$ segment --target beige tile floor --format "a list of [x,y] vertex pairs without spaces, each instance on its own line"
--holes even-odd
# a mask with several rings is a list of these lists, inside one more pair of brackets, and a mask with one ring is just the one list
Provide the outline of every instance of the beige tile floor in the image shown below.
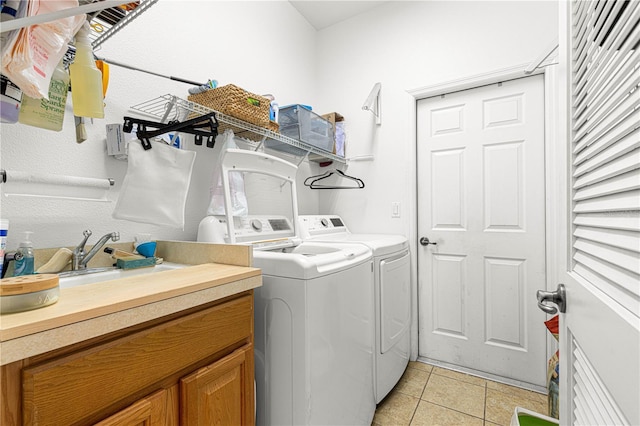
[[543,414],[547,414],[547,399],[546,395],[469,375],[418,362],[411,362],[397,385],[377,407],[373,421],[373,426],[416,426],[420,425],[482,426],[509,425],[516,405]]

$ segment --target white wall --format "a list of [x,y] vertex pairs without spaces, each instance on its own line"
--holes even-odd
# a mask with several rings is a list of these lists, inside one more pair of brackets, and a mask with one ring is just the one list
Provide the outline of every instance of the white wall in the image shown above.
[[[312,104],[317,112],[339,111],[347,118],[349,137],[347,157],[374,154],[373,162],[350,162],[345,171],[366,181],[365,190],[314,191],[300,184],[306,177],[323,171],[314,163],[303,163],[299,172],[300,213],[340,213],[355,232],[379,230],[410,235],[414,221],[415,179],[413,103],[406,90],[528,62],[538,55],[557,34],[556,3],[552,1],[529,2],[513,1],[484,2],[434,1],[389,2],[365,14],[316,32],[287,1],[191,1],[161,0],[137,20],[105,43],[96,55],[153,71],[199,81],[214,77],[222,84],[233,83],[256,93],[273,93],[281,105],[292,103]],[[89,140],[76,144],[70,100],[63,131],[58,133],[21,125],[1,125],[0,167],[6,169],[95,177],[113,177],[117,186],[109,193],[110,203],[33,199],[1,198],[1,217],[11,219],[8,249],[17,247],[20,231],[32,230],[36,248],[77,244],[83,229],[93,229],[94,235],[119,230],[123,241],[131,241],[137,232],[150,232],[157,238],[195,240],[198,222],[205,214],[209,199],[210,166],[215,162],[207,148],[198,147],[195,170],[187,202],[187,218],[184,231],[111,219],[111,213],[128,164],[106,156],[104,124],[121,122],[124,115],[135,115],[128,107],[167,93],[185,96],[188,85],[111,65],[110,82],[106,100],[106,118],[87,125]],[[375,126],[372,114],[360,109],[374,82],[382,81],[383,125]],[[391,201],[401,202],[402,218],[391,219]]]
[[[209,78],[217,79],[221,85],[232,83],[258,94],[273,93],[281,104],[313,102],[315,87],[315,31],[288,2],[241,2],[161,0],[106,43],[96,54],[102,57],[159,73],[204,82]],[[185,231],[112,219],[111,214],[126,171],[127,163],[107,156],[105,145],[105,123],[122,123],[124,116],[140,116],[129,110],[130,106],[170,93],[186,97],[189,85],[111,65],[110,82],[106,99],[105,119],[87,125],[88,141],[76,144],[71,102],[69,97],[63,131],[58,133],[18,124],[2,124],[0,166],[4,169],[92,177],[113,177],[117,186],[109,193],[110,203],[1,197],[1,216],[10,220],[8,250],[17,248],[23,230],[35,231],[33,238],[35,248],[75,245],[81,240],[83,229],[91,229],[94,234],[89,245],[105,232],[120,231],[122,241],[132,241],[135,234],[141,232],[152,233],[155,238],[195,240],[199,220],[205,215],[209,199],[210,168],[215,162],[209,148],[189,146],[197,152],[196,163],[188,198]],[[317,195],[308,194],[301,199],[306,205],[317,206]],[[305,162],[300,169],[310,168]]]
[[[413,97],[408,94],[408,90],[442,83],[530,62],[540,54],[557,35],[557,3],[553,1],[416,1],[386,3],[366,13],[318,32],[318,86],[322,88],[317,103],[321,109],[333,109],[342,113],[348,121],[349,136],[348,157],[374,154],[373,162],[350,162],[346,173],[362,178],[367,186],[363,191],[322,191],[320,209],[324,213],[333,212],[341,214],[354,232],[380,231],[410,235],[415,220],[415,126]],[[375,82],[382,82],[382,125],[376,127],[373,115],[360,109]],[[391,218],[391,204],[394,200],[401,203],[401,219]]]

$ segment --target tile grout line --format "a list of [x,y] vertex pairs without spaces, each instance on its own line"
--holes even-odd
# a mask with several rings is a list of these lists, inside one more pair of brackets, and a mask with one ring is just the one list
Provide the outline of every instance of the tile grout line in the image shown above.
[[[489,388],[498,394],[511,395],[502,389],[496,388],[490,388],[489,385],[492,381],[485,379],[483,384],[479,384],[459,378],[437,373],[433,367],[428,373],[428,377],[421,390],[420,396],[417,398],[410,393],[404,392],[398,389],[398,392],[406,396],[417,399],[416,407],[413,410],[409,422],[409,426],[410,426],[416,416],[418,407],[423,400],[426,403],[478,419],[483,421],[483,425],[488,422],[490,426],[496,426],[487,420],[487,401]],[[426,390],[428,384],[434,375],[468,385],[479,386],[484,386],[484,397],[483,414],[481,418],[465,412],[443,405],[423,399],[423,396]],[[533,402],[538,402],[532,395],[526,395],[520,395],[524,399]],[[420,371],[424,371],[423,369],[410,367],[413,370]],[[536,393],[533,390],[528,392]],[[513,387],[519,389],[521,388],[515,387]],[[510,387],[510,385],[505,385]]]
[[487,396],[488,390],[487,392],[488,386],[488,385],[486,381],[485,382],[484,398],[483,415],[483,425],[486,423],[487,419],[486,420],[487,412]]
[[419,398],[418,396],[418,403],[417,403],[415,408],[409,421],[409,425],[407,426],[410,426],[416,414],[418,408],[422,400],[422,396],[424,393],[426,389],[426,387],[430,379],[431,379],[432,371],[430,371],[427,380],[424,385],[421,393]]
[[[485,389],[485,404],[483,407],[483,417],[481,418],[445,405],[440,404],[426,400],[421,398],[424,393],[427,385],[429,381],[434,374],[432,370],[429,374],[429,376],[422,390],[421,396],[417,398],[418,402],[409,422],[409,426],[410,426],[415,416],[418,407],[422,401],[433,405],[471,417],[478,419],[483,421],[483,425],[486,420],[484,417],[486,416],[486,387],[487,389],[486,380],[484,385]],[[445,378],[455,380],[462,383],[469,384],[477,386],[482,386],[460,380],[447,376],[435,374],[436,376]],[[412,394],[406,393],[402,391],[397,392],[410,397],[414,397]]]

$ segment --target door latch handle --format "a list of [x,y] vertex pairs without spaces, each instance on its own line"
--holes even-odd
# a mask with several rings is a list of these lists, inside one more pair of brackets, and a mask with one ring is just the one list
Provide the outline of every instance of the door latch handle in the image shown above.
[[419,241],[421,245],[425,246],[430,245],[437,245],[437,242],[432,242],[426,237],[421,237]]
[[[559,284],[556,291],[551,292],[547,291],[539,290],[536,292],[538,303],[538,307],[545,312],[549,314],[556,314],[558,310],[562,313],[566,313],[566,292],[564,284]],[[557,305],[557,308],[546,304],[543,302],[549,302],[553,304]]]

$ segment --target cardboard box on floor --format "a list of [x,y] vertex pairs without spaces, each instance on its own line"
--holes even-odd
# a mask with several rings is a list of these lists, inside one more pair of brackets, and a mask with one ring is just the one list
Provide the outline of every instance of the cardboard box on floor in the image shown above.
[[[340,122],[344,121],[344,117],[340,114],[336,112],[330,112],[332,113],[323,114],[321,117],[328,121],[332,124],[334,135],[336,134],[336,122]],[[318,162],[321,166],[324,162],[325,163],[331,164],[332,160],[322,156],[318,154],[310,154],[308,157],[310,161]],[[333,154],[336,154],[336,142],[334,138]],[[345,157],[346,155],[346,148],[345,150]],[[346,140],[345,143],[346,146]]]

